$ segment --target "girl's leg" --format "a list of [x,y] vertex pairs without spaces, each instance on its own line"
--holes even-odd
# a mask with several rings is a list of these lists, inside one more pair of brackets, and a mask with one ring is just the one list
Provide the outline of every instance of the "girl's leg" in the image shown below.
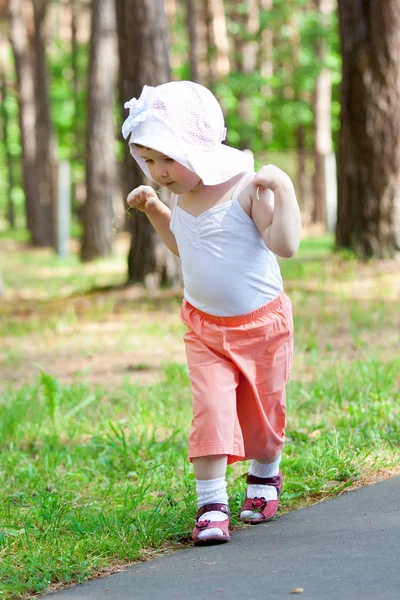
[[[248,475],[263,479],[267,479],[279,476],[279,467],[281,459],[281,452],[279,454],[271,457],[267,457],[251,461]],[[261,482],[255,483],[248,483],[246,494],[247,498],[255,499],[256,498],[262,498],[267,501],[277,501],[278,497],[277,487],[270,485],[266,485]],[[264,518],[260,511],[243,510],[240,515],[240,519],[252,520],[256,521]]]
[[[196,479],[197,507],[199,509],[208,504],[217,504],[228,505],[228,497],[226,489],[227,486],[225,478],[227,459],[227,455],[216,455],[218,456],[198,457],[192,459]],[[202,514],[200,518],[202,522],[209,521],[215,523],[226,521],[228,518],[228,514],[217,510],[212,510]],[[201,539],[207,540],[209,538],[215,539],[217,537],[223,538],[226,534],[217,527],[210,527],[200,531],[196,531],[196,536]]]
[[220,478],[225,478],[225,474],[227,465],[227,455],[217,455],[215,456],[208,456],[193,458],[192,461],[196,480],[210,480]]

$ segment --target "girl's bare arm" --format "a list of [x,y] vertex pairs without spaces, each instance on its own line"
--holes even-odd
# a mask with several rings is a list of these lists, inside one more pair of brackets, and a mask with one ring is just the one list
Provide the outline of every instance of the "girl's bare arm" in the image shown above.
[[293,185],[288,175],[273,165],[269,165],[261,168],[253,181],[252,204],[251,215],[268,248],[277,255],[284,258],[290,258],[297,252],[301,237],[301,217]]
[[179,253],[175,237],[170,229],[171,213],[170,209],[159,199],[155,191],[149,186],[139,186],[128,195],[127,202],[130,207],[140,210],[145,213],[160,237],[169,250],[179,257]]

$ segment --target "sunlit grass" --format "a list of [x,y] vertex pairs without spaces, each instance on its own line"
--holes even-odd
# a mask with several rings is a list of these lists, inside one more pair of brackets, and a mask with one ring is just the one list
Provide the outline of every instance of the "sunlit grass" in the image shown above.
[[120,285],[126,282],[126,266],[125,245],[123,251],[117,246],[114,254],[107,258],[97,260],[92,263],[81,263],[77,249],[72,249],[70,254],[65,258],[58,257],[52,249],[34,249],[27,246],[23,247],[14,240],[9,239],[0,243],[0,258],[7,297],[21,300],[61,298],[80,293],[87,293],[94,289],[110,286]]

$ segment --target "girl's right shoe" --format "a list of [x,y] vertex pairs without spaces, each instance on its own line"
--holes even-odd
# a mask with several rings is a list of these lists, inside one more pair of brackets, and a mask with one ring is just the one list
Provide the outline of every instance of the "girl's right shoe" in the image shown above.
[[[228,505],[217,503],[213,503],[202,506],[196,513],[196,523],[193,531],[192,538],[195,545],[208,545],[225,543],[230,540],[229,528],[230,518],[230,511]],[[211,512],[220,512],[225,514],[226,518],[221,521],[213,521],[210,519],[201,519],[202,516]]]

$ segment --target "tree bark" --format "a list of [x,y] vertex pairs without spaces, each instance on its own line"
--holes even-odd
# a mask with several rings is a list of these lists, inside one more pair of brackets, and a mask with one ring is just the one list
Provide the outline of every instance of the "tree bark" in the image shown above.
[[257,39],[260,28],[260,12],[257,0],[246,0],[246,39],[243,46],[243,72],[248,74],[252,73],[256,70],[259,46]]
[[[256,39],[259,33],[260,17],[259,7],[256,0],[247,0],[239,5],[245,31],[244,39],[241,45],[241,50],[240,71],[245,75],[251,75],[257,68],[257,64],[259,44]],[[239,115],[242,123],[251,123],[251,99],[246,88],[239,96]],[[241,148],[249,148],[252,144],[252,136],[246,133],[245,128],[241,137]]]
[[12,162],[12,158],[10,150],[8,131],[8,114],[6,109],[7,85],[5,73],[1,66],[0,75],[0,94],[2,123],[2,132],[4,144],[7,166],[7,205],[6,216],[11,229],[15,229],[15,210],[12,197],[12,191],[14,186],[14,182]]
[[207,4],[207,0],[187,0],[196,6],[196,28],[197,50],[197,65],[199,80],[199,82],[207,87],[211,87],[212,76],[210,71],[210,67],[208,59],[208,31]]
[[303,217],[303,221],[308,224],[312,219],[312,214],[314,206],[312,190],[311,189],[311,180],[307,173],[306,165],[307,163],[307,153],[305,141],[305,129],[303,125],[299,125],[296,129],[297,149],[297,185],[299,202]]
[[246,21],[247,17],[245,13],[241,10],[242,6],[247,8],[246,4],[242,4],[241,0],[233,0],[229,5],[229,12],[228,14],[230,22],[234,25],[234,32],[231,36],[230,59],[234,72],[243,73],[244,43],[244,37],[243,33],[246,27]]
[[8,11],[10,26],[10,37],[15,65],[18,101],[18,111],[22,160],[23,184],[25,196],[26,224],[31,236],[32,245],[39,246],[41,238],[41,212],[37,205],[38,193],[38,182],[35,170],[36,162],[36,111],[33,68],[29,56],[29,47],[26,28],[22,12],[22,5],[21,0],[8,0]]
[[[261,33],[261,41],[259,47],[259,54],[258,59],[260,71],[263,77],[272,77],[273,73],[273,31],[269,28],[262,28]],[[273,0],[261,0],[260,11],[267,13],[273,9]],[[270,95],[271,91],[270,86],[264,86],[263,93]]]
[[229,50],[229,46],[226,23],[224,5],[223,0],[206,0],[206,18],[208,46],[208,61],[211,79],[211,84],[219,79],[224,77],[229,74],[230,70]]
[[189,46],[189,58],[190,76],[190,80],[196,82],[200,82],[199,73],[199,61],[198,34],[197,19],[198,21],[196,2],[195,0],[185,0],[186,8],[186,18]]
[[400,35],[400,3],[396,0],[386,0],[384,5],[377,0],[338,0],[342,61],[341,118],[338,165],[338,217],[336,231],[336,243],[338,247],[353,249],[361,256],[383,258],[400,252]]
[[0,268],[0,297],[4,296],[5,292],[5,288],[3,279],[1,270],[1,266]]
[[116,173],[114,120],[113,119],[114,93],[118,65],[115,4],[115,0],[101,0],[92,4],[92,17],[88,86],[88,114],[86,140],[86,184],[87,190],[83,216],[83,235],[81,251],[81,260],[90,261],[97,257],[110,255],[112,250],[112,240],[113,198],[115,193]]
[[[74,115],[77,124],[79,121],[78,117],[79,113],[79,103],[78,99],[80,74],[79,75],[78,56],[79,51],[78,40],[78,23],[79,11],[78,0],[71,0],[70,11],[71,9],[71,65],[73,77],[73,87],[74,109]],[[76,155],[79,155],[80,140],[82,136],[82,132],[76,127],[74,130],[74,143]]]
[[[133,97],[138,98],[144,85],[157,86],[170,80],[168,32],[168,25],[163,0],[118,0],[116,4],[120,65],[120,93],[122,105]],[[171,282],[176,278],[179,271],[177,260],[172,260],[172,256],[162,243],[145,214],[132,211],[128,221],[132,237],[128,260],[128,278],[130,283],[143,283],[147,275],[157,273],[159,280]],[[124,191],[125,197],[133,189],[145,182],[144,175],[130,154],[128,144],[124,142]],[[123,120],[128,115],[124,109]]]
[[[327,207],[326,188],[325,165],[327,155],[332,152],[331,119],[331,75],[329,70],[323,65],[326,55],[326,44],[323,40],[319,40],[316,47],[316,55],[321,64],[321,72],[317,78],[314,99],[314,163],[315,167],[314,184],[315,209],[312,221],[326,224],[327,218]],[[333,0],[315,0],[317,8],[320,14],[322,25],[326,25],[327,21],[333,9]]]
[[54,175],[54,144],[50,112],[47,69],[45,49],[46,49],[45,23],[48,4],[48,0],[33,0],[35,31],[34,41],[35,55],[35,87],[36,109],[36,177],[38,181],[39,193],[35,203],[40,206],[40,245],[55,247],[56,239],[55,223],[56,219],[56,197]]

